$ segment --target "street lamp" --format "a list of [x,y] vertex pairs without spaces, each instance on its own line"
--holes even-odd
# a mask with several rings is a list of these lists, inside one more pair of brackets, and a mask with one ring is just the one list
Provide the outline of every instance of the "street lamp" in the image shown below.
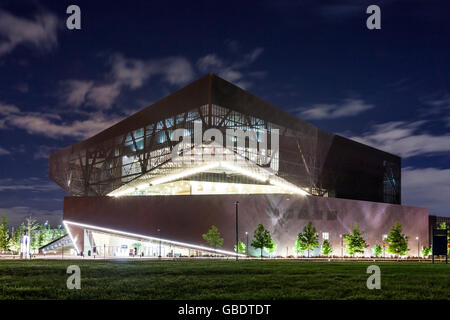
[[246,254],[248,257],[248,232],[247,231],[245,232],[246,238]]
[[341,240],[341,258],[343,258],[343,236],[341,233],[339,236]]
[[385,250],[386,244],[385,242],[388,236],[385,234],[382,236],[383,246],[383,258],[385,258]]
[[236,261],[238,261],[238,249],[239,251],[238,242],[238,211],[239,201],[235,201],[235,218],[236,236]]
[[159,256],[157,257],[161,258],[161,239],[160,232],[160,228],[158,228],[157,231],[158,231],[159,243]]
[[420,257],[420,250],[419,241],[419,237],[417,236],[416,238],[417,242],[418,256],[419,259]]

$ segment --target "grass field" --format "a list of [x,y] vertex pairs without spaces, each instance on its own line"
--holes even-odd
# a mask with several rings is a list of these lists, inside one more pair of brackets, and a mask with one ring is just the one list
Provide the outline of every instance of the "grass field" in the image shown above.
[[[363,262],[309,262],[290,260],[234,261],[230,260],[140,261],[121,260],[113,261],[79,261],[44,260],[22,261],[0,260],[0,299],[450,299],[450,265],[413,262],[376,262],[381,269],[381,290],[367,290],[366,281],[369,275],[365,271],[371,263]],[[81,270],[81,290],[67,290],[66,285],[67,278],[66,269],[71,264],[79,265]]]

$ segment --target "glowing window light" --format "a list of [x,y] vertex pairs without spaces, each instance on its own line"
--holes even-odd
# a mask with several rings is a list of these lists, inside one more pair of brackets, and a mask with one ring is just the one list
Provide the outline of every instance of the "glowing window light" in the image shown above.
[[[127,235],[134,237],[156,241],[161,241],[169,243],[180,246],[189,247],[201,250],[218,252],[219,253],[224,253],[222,254],[236,256],[236,252],[229,251],[223,250],[219,250],[202,246],[187,243],[155,237],[147,236],[128,232],[107,228],[81,223],[65,220],[63,220],[64,225],[70,224],[91,229],[95,229],[101,231],[118,234]],[[246,256],[243,254],[237,254],[242,257]]]
[[182,178],[202,172],[219,166],[219,163],[214,162],[205,166],[203,166],[191,169],[185,170],[182,172],[164,177],[151,181],[150,184],[155,185],[164,183],[168,182]]
[[143,190],[150,185],[156,185],[165,183],[176,180],[215,168],[220,167],[233,171],[262,182],[267,182],[284,190],[301,195],[308,195],[308,192],[292,184],[283,182],[275,178],[270,178],[270,173],[266,174],[259,174],[228,162],[220,161],[222,162],[214,162],[207,164],[207,165],[185,170],[181,172],[156,179],[152,181],[140,184],[135,188],[130,188],[119,191],[112,192],[107,195],[116,197],[134,193],[135,190]]
[[292,192],[293,193],[295,193],[303,195],[308,195],[308,193],[302,189],[292,185],[292,186],[282,182],[278,181],[277,181],[274,179],[270,179],[269,183],[273,185],[277,186],[283,189],[285,189]]
[[128,194],[132,194],[130,193],[134,192],[134,188],[128,188],[121,191],[113,192],[112,192],[109,194],[108,195],[112,196],[117,197]]
[[266,176],[252,172],[248,170],[231,164],[232,163],[226,162],[221,162],[221,167],[223,167],[233,171],[235,171],[242,174],[243,175],[253,178],[256,180],[263,182],[265,182],[268,180],[268,176]]

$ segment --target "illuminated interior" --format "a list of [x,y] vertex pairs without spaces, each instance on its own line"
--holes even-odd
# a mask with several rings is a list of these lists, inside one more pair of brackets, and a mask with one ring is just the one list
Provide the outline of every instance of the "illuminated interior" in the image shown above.
[[155,240],[140,239],[131,237],[120,236],[96,231],[88,231],[91,241],[88,245],[89,245],[92,253],[100,256],[117,257],[131,257],[135,256],[142,257],[151,257],[155,258],[160,256],[164,258],[169,257],[185,257],[206,255],[210,255],[210,252],[178,246],[166,242]]
[[201,181],[181,180],[178,181],[152,186],[149,185],[146,189],[138,189],[128,195],[191,195],[214,194],[263,194],[286,193],[283,189],[270,185],[250,184],[228,183],[213,182]]
[[110,196],[168,195],[217,194],[264,194],[285,193],[307,195],[307,191],[281,178],[268,168],[260,166],[234,153],[220,145],[216,145],[212,143],[208,145],[209,151],[205,153],[199,153],[198,149],[201,148],[203,152],[204,146],[197,148],[190,150],[174,160],[170,160],[149,172],[126,184],[108,194]]
[[[79,223],[65,220],[63,222],[65,226],[77,252],[83,251],[86,254],[108,257],[126,257],[135,256],[151,258],[154,257],[183,257],[218,255],[236,255],[234,252],[187,243],[165,239],[157,236],[148,236],[117,230]],[[78,247],[77,239],[72,237],[70,230],[70,226],[83,227],[84,247]],[[245,256],[242,254],[237,254],[240,256]]]

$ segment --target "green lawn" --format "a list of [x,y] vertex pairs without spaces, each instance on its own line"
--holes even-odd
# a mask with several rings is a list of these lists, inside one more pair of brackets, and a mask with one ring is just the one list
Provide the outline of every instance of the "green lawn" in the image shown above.
[[[450,299],[450,265],[410,262],[376,262],[381,269],[381,290],[367,290],[366,283],[368,275],[365,268],[372,263],[362,262],[317,262],[270,260],[233,261],[217,260],[153,261],[79,261],[58,261],[44,260],[22,261],[2,260],[0,264],[0,299]],[[81,269],[81,290],[67,290],[66,285],[66,267],[72,264],[79,265]]]

